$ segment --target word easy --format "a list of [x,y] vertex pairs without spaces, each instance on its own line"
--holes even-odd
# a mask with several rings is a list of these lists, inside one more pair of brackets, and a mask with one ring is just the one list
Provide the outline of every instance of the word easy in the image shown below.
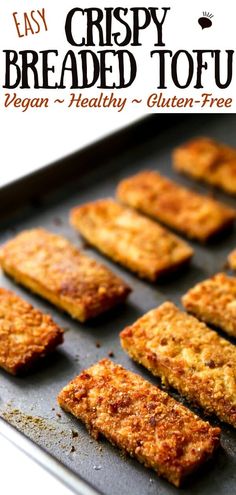
[[48,31],[45,13],[45,9],[44,8],[36,10],[33,10],[28,13],[26,12],[20,14],[17,12],[12,13],[18,36],[23,37],[28,36],[28,34],[38,34],[42,30]]

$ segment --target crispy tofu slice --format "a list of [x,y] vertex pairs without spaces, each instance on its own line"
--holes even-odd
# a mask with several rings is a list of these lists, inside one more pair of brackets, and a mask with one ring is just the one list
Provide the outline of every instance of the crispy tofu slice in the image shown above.
[[117,189],[117,197],[124,203],[139,210],[140,211],[176,230],[190,238],[194,238],[202,242],[204,242],[221,231],[232,226],[236,217],[236,212],[232,209],[208,197],[200,195],[179,185],[154,171],[143,171],[120,182]]
[[80,231],[80,232],[90,244],[96,247],[103,253],[132,271],[136,273],[141,277],[154,282],[160,276],[188,262],[193,255],[193,251],[190,246],[153,221],[143,216],[131,209],[123,206],[111,199],[103,199],[74,208],[71,212],[70,221],[74,228]]
[[230,277],[223,273],[219,273],[212,277],[199,283],[188,291],[183,297],[182,300],[183,305],[188,312],[193,314],[201,320],[207,323],[215,325],[230,335],[236,337],[236,278]]
[[174,304],[167,302],[156,309],[152,310],[136,321],[133,325],[126,328],[120,335],[122,347],[133,359],[147,368],[155,375],[161,377],[164,383],[173,387],[189,400],[199,405],[209,413],[213,413],[218,416],[220,420],[224,421],[236,427],[236,347],[219,336],[215,331],[211,330],[204,324],[192,316],[180,311]]
[[29,368],[33,363],[46,354],[55,349],[55,347],[63,342],[63,330],[59,328],[49,315],[44,314],[22,299],[12,292],[0,287],[0,366],[11,374],[15,375]]
[[40,228],[22,232],[3,246],[0,253],[0,262],[4,271],[18,282],[46,299],[82,322],[100,314],[125,300],[131,290],[123,281],[104,266],[84,254],[64,238]]
[[105,359],[84,371],[64,388],[58,396],[58,402],[62,408],[84,422],[92,435],[97,438],[100,433],[107,438],[111,443],[126,451],[146,466],[154,469],[159,475],[164,477],[177,486],[183,483],[184,478],[196,469],[211,456],[219,443],[220,429],[211,427],[209,423],[204,421],[165,393],[139,376]]
[[230,147],[213,140],[213,139],[203,137],[199,137],[191,140],[176,148],[173,153],[173,163],[175,169],[198,180],[200,180],[224,190],[228,193],[232,194],[236,194],[236,149]]
[[234,250],[229,254],[228,259],[228,263],[230,268],[234,270],[236,270],[236,249]]

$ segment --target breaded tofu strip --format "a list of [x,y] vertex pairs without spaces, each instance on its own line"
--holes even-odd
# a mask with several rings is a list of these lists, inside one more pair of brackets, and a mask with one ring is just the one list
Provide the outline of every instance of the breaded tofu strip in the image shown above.
[[44,314],[35,308],[12,292],[0,287],[0,366],[10,373],[15,375],[27,369],[37,360],[54,349],[55,347],[63,342],[63,330],[59,328],[49,315]]
[[139,376],[108,360],[104,359],[79,375],[64,388],[58,396],[58,400],[61,407],[83,421],[90,432],[96,439],[100,433],[104,435],[111,443],[126,451],[146,466],[154,469],[160,476],[164,477],[177,486],[181,484],[186,476],[195,470],[212,455],[219,443],[220,429],[211,427],[209,423],[204,421],[165,393]]
[[194,314],[196,317],[205,322],[217,326],[230,335],[236,337],[236,278],[230,277],[223,273],[220,273],[204,281],[199,283],[191,289],[183,296],[182,301],[183,305],[188,312]]
[[196,179],[200,180],[224,190],[228,193],[232,194],[236,194],[236,149],[217,142],[209,138],[200,137],[191,140],[175,149],[173,153],[173,163],[175,169],[188,175]]
[[228,263],[230,268],[234,270],[236,270],[236,249],[234,250],[229,254],[228,259]]
[[86,240],[115,261],[123,265],[143,278],[154,281],[160,276],[189,261],[193,254],[192,249],[184,242],[153,221],[143,216],[131,209],[123,206],[111,199],[104,199],[77,207],[71,211],[70,220],[72,225],[84,236]]
[[214,235],[227,228],[233,225],[236,216],[236,212],[232,209],[208,197],[197,194],[187,188],[183,187],[154,171],[143,171],[136,175],[123,180],[119,185],[117,191],[118,198],[124,203],[137,209],[142,212],[191,238],[204,242]]
[[165,384],[172,386],[188,399],[204,408],[207,412],[216,414],[220,419],[236,427],[236,347],[220,336],[214,331],[209,329],[206,325],[195,318],[181,311],[173,303],[167,302],[156,309],[152,310],[139,319],[131,326],[126,328],[121,334],[121,344],[123,348],[133,359],[147,368],[155,375],[160,377]]
[[64,238],[40,228],[22,232],[3,246],[0,253],[0,261],[4,271],[18,282],[51,302],[82,322],[99,314],[124,301],[131,290],[123,281],[104,266],[84,254]]

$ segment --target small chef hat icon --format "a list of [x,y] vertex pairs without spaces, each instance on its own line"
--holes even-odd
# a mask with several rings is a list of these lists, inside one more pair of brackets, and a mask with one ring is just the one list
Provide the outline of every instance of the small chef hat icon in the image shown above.
[[202,29],[208,28],[212,26],[212,20],[210,20],[214,17],[213,14],[210,13],[205,11],[204,13],[203,11],[203,16],[198,19],[198,23],[199,23]]

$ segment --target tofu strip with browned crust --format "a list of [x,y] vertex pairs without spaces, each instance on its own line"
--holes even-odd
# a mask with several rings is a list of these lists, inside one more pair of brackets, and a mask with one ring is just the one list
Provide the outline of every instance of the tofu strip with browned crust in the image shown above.
[[75,208],[71,211],[70,220],[74,228],[78,230],[89,243],[114,260],[137,274],[141,277],[149,280],[154,281],[164,274],[188,262],[193,255],[193,251],[190,246],[155,222],[143,216],[131,209],[123,206],[111,199],[103,199],[80,206]]
[[235,249],[229,254],[228,258],[228,262],[229,266],[232,270],[236,270],[236,249]]
[[232,226],[236,217],[236,212],[232,209],[213,199],[196,193],[164,177],[157,172],[153,171],[143,171],[134,176],[128,178],[121,181],[117,189],[117,197],[124,203],[139,210],[140,211],[176,230],[190,238],[194,238],[202,242],[206,241],[223,230]]
[[205,322],[216,326],[230,335],[236,337],[236,278],[230,277],[223,273],[219,273],[212,277],[199,283],[188,291],[183,297],[182,300],[183,305],[188,312],[194,314],[196,317]]
[[219,336],[216,332],[212,330],[192,316],[180,311],[174,304],[167,302],[156,309],[152,310],[140,318],[132,325],[122,331],[120,336],[123,349],[136,361],[144,366],[155,375],[160,377],[165,384],[174,387],[181,394],[191,401],[201,406],[206,412],[216,414],[219,419],[236,427],[236,350],[235,346]]
[[131,290],[123,281],[104,266],[84,254],[66,239],[41,228],[22,232],[3,246],[0,252],[0,262],[4,271],[18,282],[43,297],[82,322],[104,312],[125,300]]
[[63,342],[63,330],[53,321],[51,317],[34,308],[28,303],[12,292],[0,287],[0,367],[14,375],[23,372],[39,359],[49,352],[55,349],[55,347]]
[[95,438],[100,434],[104,435],[111,443],[126,451],[146,466],[154,469],[159,475],[164,477],[177,486],[183,483],[184,478],[195,470],[212,455],[219,443],[220,429],[211,426],[165,393],[139,376],[105,359],[84,371],[67,385],[59,394],[58,399],[60,406],[66,411],[71,413],[83,422]]
[[236,149],[217,142],[211,138],[200,137],[191,140],[176,148],[173,153],[173,163],[175,169],[198,180],[200,180],[224,190],[228,193],[232,194],[236,194]]

